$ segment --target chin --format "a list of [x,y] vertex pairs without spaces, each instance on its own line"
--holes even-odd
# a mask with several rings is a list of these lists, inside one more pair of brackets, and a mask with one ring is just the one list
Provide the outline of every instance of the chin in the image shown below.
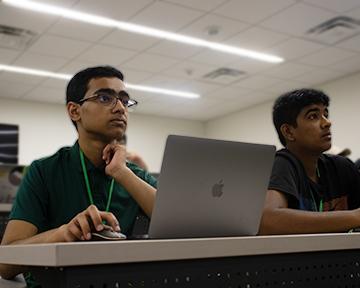
[[331,143],[327,144],[329,145],[324,145],[321,150],[323,151],[320,153],[323,153],[327,151],[331,148]]

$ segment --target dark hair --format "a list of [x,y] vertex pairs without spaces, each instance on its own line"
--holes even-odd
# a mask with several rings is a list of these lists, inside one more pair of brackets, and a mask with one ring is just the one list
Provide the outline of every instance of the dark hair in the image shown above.
[[[101,78],[103,77],[110,78],[114,78],[112,77],[118,78],[123,81],[124,79],[122,72],[115,68],[110,66],[98,66],[96,67],[92,67],[84,69],[75,74],[69,82],[67,86],[66,93],[66,103],[73,102],[77,103],[83,98],[87,91],[90,80],[97,78]],[[75,121],[72,121],[75,126],[76,127]]]
[[313,89],[299,89],[284,94],[277,98],[274,104],[273,109],[273,122],[279,137],[280,141],[282,145],[286,146],[286,142],[279,128],[284,124],[289,124],[293,126],[293,127],[297,127],[296,119],[299,114],[304,107],[314,104],[322,104],[328,107],[330,100],[326,94],[321,91]]

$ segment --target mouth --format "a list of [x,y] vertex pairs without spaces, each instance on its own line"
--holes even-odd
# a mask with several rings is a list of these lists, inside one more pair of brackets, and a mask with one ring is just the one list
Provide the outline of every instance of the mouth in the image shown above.
[[114,118],[116,119],[111,119],[110,122],[111,123],[117,126],[125,126],[127,125],[127,121],[121,118]]
[[332,136],[331,132],[328,132],[324,134],[320,137],[323,138],[324,138],[328,140],[331,140]]

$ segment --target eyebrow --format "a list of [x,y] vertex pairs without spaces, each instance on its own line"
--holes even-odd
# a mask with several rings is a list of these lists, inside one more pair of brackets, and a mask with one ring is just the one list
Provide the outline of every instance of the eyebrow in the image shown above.
[[306,116],[311,113],[314,112],[318,112],[321,110],[318,108],[311,108],[313,109],[308,109],[310,110],[306,111],[305,116]]
[[130,97],[129,93],[124,90],[122,90],[118,92],[117,93],[114,89],[108,88],[102,88],[100,89],[95,91],[94,94],[96,94],[100,92],[114,93],[119,95],[120,96],[125,96],[130,98]]
[[[306,117],[309,113],[316,112],[320,112],[320,109],[318,108],[311,108],[313,109],[308,109],[310,110],[306,111],[305,115]],[[327,113],[329,113],[328,108],[325,108],[324,112],[325,111]]]

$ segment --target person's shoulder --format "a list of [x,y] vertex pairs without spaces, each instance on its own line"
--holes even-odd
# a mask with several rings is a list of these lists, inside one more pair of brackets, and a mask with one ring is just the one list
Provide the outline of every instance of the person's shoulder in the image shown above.
[[348,158],[343,156],[337,155],[327,154],[325,153],[321,155],[320,158],[325,164],[326,165],[330,165],[328,164],[332,163],[339,167],[347,167],[351,168],[355,167],[354,163]]
[[71,153],[72,147],[61,147],[58,151],[51,155],[47,156],[37,159],[32,162],[31,167],[46,168],[48,168],[55,165],[58,165],[59,161],[60,161],[65,158]]
[[299,161],[289,150],[285,149],[281,149],[276,152],[275,157],[274,163],[280,163],[284,165],[299,165]]

